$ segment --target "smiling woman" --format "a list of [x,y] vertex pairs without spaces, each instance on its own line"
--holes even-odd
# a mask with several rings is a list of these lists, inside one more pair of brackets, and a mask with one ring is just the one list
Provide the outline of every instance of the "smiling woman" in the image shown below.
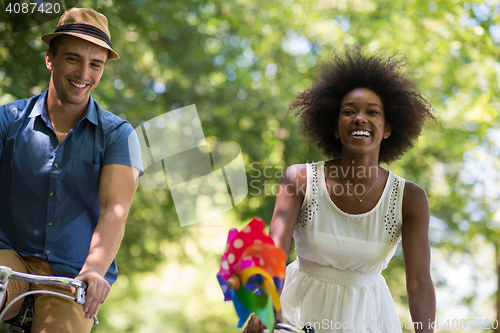
[[[391,135],[391,127],[386,123],[385,118],[383,104],[378,95],[371,90],[364,88],[356,88],[348,93],[343,99],[338,118],[338,127],[334,129],[334,137],[346,143],[343,149],[350,149],[349,142],[353,144],[355,150],[370,148],[380,150],[381,138],[386,139]],[[360,146],[361,143],[369,143],[376,147],[366,147]]]
[[331,134],[338,124],[338,118],[343,99],[353,89],[361,87],[366,88],[376,93],[384,107],[386,121],[392,128],[391,137],[382,142],[379,160],[383,163],[390,163],[401,157],[413,144],[418,137],[426,119],[435,119],[431,112],[432,108],[422,96],[415,82],[405,73],[406,59],[400,56],[365,52],[359,48],[346,48],[345,53],[334,53],[328,61],[320,65],[315,84],[297,96],[296,100],[290,105],[290,109],[297,109],[301,119],[301,133],[326,156],[333,158],[340,157],[342,150],[342,142]]
[[[313,86],[297,96],[290,109],[298,108],[303,134],[332,160],[289,166],[283,175],[277,195],[270,233],[276,245],[288,253],[293,235],[297,259],[287,267],[285,281],[281,296],[282,312],[277,314],[278,319],[293,324],[304,322],[322,324],[313,326],[319,332],[401,332],[403,325],[399,320],[388,286],[381,274],[394,254],[398,244],[402,239],[410,310],[416,332],[430,332],[434,329],[427,324],[435,320],[435,295],[430,273],[430,249],[428,236],[429,208],[425,191],[418,186],[380,167],[380,162],[390,163],[401,156],[411,146],[420,133],[425,120],[429,118],[434,119],[430,106],[421,95],[416,85],[403,70],[405,65],[404,59],[379,53],[369,54],[358,48],[349,48],[343,53],[335,53],[330,61],[320,66],[319,74]],[[254,316],[244,332],[262,332],[262,324]]]

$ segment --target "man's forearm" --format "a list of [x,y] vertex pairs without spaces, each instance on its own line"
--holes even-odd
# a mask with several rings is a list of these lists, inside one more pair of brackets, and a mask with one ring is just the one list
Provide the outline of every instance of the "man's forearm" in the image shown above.
[[127,215],[124,208],[116,205],[106,210],[100,217],[92,238],[88,255],[82,270],[83,271],[90,269],[94,270],[102,276],[105,275],[117,253],[124,235],[126,221]]
[[124,235],[125,225],[128,214],[135,191],[137,187],[134,176],[133,168],[122,165],[108,165],[102,168],[101,175],[99,193],[100,216],[93,234],[87,258],[77,278],[88,282],[87,297],[84,307],[86,317],[89,318],[96,314],[100,306],[104,302],[110,291],[110,285],[104,277],[117,253]]

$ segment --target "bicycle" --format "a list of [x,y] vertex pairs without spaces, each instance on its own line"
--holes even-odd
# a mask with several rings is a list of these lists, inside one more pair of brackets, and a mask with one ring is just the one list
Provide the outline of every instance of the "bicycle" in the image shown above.
[[305,326],[301,329],[296,327],[289,324],[282,323],[277,320],[274,329],[284,330],[289,332],[302,333],[315,333],[315,332],[314,328],[308,325]]
[[[74,300],[78,304],[83,305],[85,302],[87,283],[82,281],[66,277],[50,276],[44,276],[24,273],[13,271],[10,267],[4,266],[0,266],[0,305],[5,296],[9,280],[15,280],[23,282],[38,284],[71,287],[75,288],[75,292],[73,297],[61,293],[48,290],[31,290],[24,293],[13,299],[4,309],[0,314],[0,321],[3,321],[3,317],[7,310],[15,303],[22,299],[25,299],[17,316],[12,319],[4,322],[10,325],[9,328],[10,332],[18,332],[31,333],[31,322],[27,318],[33,318],[34,310],[34,304],[32,295],[36,294],[45,293],[59,296]],[[96,316],[93,317],[94,325],[98,325],[99,322]]]

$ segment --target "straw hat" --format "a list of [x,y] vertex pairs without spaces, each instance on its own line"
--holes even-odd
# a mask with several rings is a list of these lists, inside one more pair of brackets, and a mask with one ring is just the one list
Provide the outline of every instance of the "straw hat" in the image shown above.
[[50,45],[50,41],[54,38],[61,35],[71,35],[93,43],[110,51],[110,60],[119,59],[119,56],[112,48],[107,18],[103,15],[91,9],[85,8],[70,8],[61,17],[54,33],[44,35],[40,38],[47,44]]

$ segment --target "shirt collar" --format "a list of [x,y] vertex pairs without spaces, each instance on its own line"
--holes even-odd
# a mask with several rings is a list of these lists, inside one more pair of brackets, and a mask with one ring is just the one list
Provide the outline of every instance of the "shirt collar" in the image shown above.
[[45,99],[48,91],[48,88],[45,92],[40,95],[39,95],[38,99],[35,104],[29,116],[31,118],[33,118],[39,115],[41,115],[44,117],[46,117],[45,103]]
[[[48,93],[48,88],[45,92],[40,95],[38,99],[29,116],[31,118],[41,115],[44,120],[48,121],[45,105],[45,101]],[[90,96],[89,102],[82,118],[83,119],[85,118],[96,126],[98,123],[98,116],[96,106],[96,104],[91,95]]]

